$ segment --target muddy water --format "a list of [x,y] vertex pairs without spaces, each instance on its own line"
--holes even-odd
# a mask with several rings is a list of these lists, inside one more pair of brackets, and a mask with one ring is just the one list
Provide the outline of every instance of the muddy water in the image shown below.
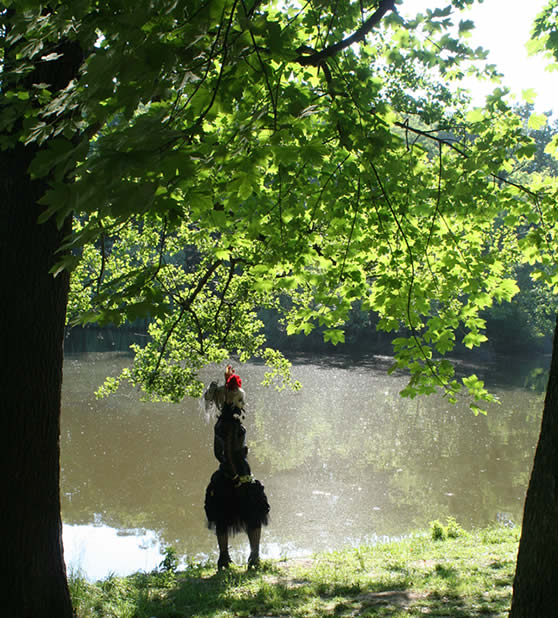
[[[397,536],[428,525],[428,521],[453,516],[464,526],[483,525],[503,518],[519,522],[540,422],[543,395],[523,387],[525,368],[515,373],[507,363],[505,375],[494,365],[484,375],[503,404],[491,408],[487,416],[474,416],[464,402],[454,407],[441,397],[405,400],[397,394],[406,381],[386,374],[388,359],[376,358],[358,362],[322,357],[319,362],[304,360],[294,363],[294,373],[304,386],[302,392],[279,392],[260,386],[265,367],[253,364],[238,367],[249,400],[246,424],[252,471],[264,483],[272,508],[270,526],[263,532],[263,557],[291,556]],[[216,465],[212,450],[213,419],[207,420],[201,402],[190,400],[178,405],[143,403],[135,391],[126,390],[108,399],[97,401],[92,393],[106,375],[114,374],[130,359],[116,352],[66,356],[62,422],[62,494],[66,561],[71,569],[80,569],[92,579],[156,567],[164,547],[172,544],[186,560],[215,558],[215,537],[205,526],[203,502],[205,487]],[[239,535],[233,541],[233,555],[240,563],[247,557],[246,539]],[[221,367],[203,374],[207,382],[222,375]]]

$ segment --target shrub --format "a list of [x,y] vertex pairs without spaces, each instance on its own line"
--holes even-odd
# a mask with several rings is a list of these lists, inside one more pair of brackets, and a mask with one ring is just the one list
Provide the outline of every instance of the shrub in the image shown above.
[[437,520],[430,522],[431,535],[433,540],[436,541],[441,540],[445,540],[447,533],[445,527]]
[[445,527],[439,520],[435,520],[430,523],[431,536],[433,540],[444,540],[447,538],[457,538],[463,535],[465,531],[463,529],[459,524],[454,517],[447,517]]

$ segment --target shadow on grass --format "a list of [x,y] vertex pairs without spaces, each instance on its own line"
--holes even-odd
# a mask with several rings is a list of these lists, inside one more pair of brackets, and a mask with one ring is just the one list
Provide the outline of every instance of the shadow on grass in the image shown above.
[[327,583],[313,579],[311,572],[296,574],[277,564],[265,563],[260,571],[245,571],[235,567],[228,571],[216,573],[208,570],[192,570],[162,578],[158,585],[151,576],[145,576],[144,586],[138,579],[136,586],[138,594],[131,617],[144,618],[155,616],[159,618],[247,616],[259,617],[276,616],[409,616],[418,615],[467,617],[506,615],[509,601],[505,596],[488,598],[484,592],[462,595],[458,593],[460,576],[455,570],[438,564],[429,574],[417,575],[396,573],[387,581],[334,581]]
[[157,616],[157,618],[207,616],[237,616],[282,615],[292,615],[292,610],[305,603],[310,592],[305,581],[299,581],[294,584],[283,581],[278,569],[268,566],[259,571],[245,571],[235,568],[222,572],[200,576],[178,573],[174,581],[167,590],[160,590],[153,596],[153,589],[142,601],[137,613],[138,617]]
[[305,558],[277,562],[263,561],[261,570],[251,572],[235,565],[228,571],[215,572],[215,565],[191,564],[185,571],[140,573],[127,577],[111,577],[92,585],[80,576],[70,577],[70,585],[77,618],[156,618],[209,617],[222,618],[236,616],[269,617],[376,616],[404,617],[421,615],[455,617],[508,616],[519,533],[499,528],[468,535],[458,540],[434,541],[419,535],[395,543],[346,550]]

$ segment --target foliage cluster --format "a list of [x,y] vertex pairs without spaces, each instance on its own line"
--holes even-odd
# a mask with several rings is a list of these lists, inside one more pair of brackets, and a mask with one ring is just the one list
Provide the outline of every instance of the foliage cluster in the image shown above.
[[[142,387],[150,397],[174,400],[200,393],[199,368],[230,358],[264,357],[280,380],[289,382],[288,362],[267,346],[257,311],[263,307],[281,311],[287,334],[310,333],[319,326],[326,342],[344,342],[344,327],[356,303],[379,315],[378,329],[405,334],[394,339],[394,370],[405,369],[411,376],[403,394],[412,397],[442,388],[452,400],[465,389],[474,408],[490,397],[478,379],[457,380],[451,363],[443,358],[459,343],[471,349],[486,341],[484,310],[514,297],[518,291],[514,270],[517,264],[528,264],[533,278],[556,290],[556,181],[538,175],[517,177],[535,152],[533,139],[525,134],[522,118],[506,103],[504,88],[496,88],[483,109],[472,109],[459,81],[466,74],[497,80],[495,68],[484,64],[485,52],[466,45],[472,23],[457,12],[473,0],[454,0],[443,9],[427,10],[405,21],[393,1],[312,3],[218,0],[194,6],[186,0],[167,0],[131,8],[122,1],[41,4],[28,0],[14,0],[0,18],[3,32],[2,148],[10,148],[17,141],[41,147],[30,169],[31,176],[50,180],[40,221],[53,217],[61,224],[73,212],[77,224],[61,251],[59,268],[74,269],[70,319],[115,323],[149,316],[149,343],[135,349],[135,362],[120,377]],[[37,63],[65,62],[71,54],[67,41],[79,47],[83,60],[78,74],[60,92],[28,79]],[[531,113],[528,126],[541,129],[547,118]],[[118,388],[118,379],[106,384],[105,393]]]

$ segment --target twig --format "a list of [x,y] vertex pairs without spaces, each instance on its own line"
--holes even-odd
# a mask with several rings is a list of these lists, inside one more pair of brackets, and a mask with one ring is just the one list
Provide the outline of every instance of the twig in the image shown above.
[[356,221],[358,214],[360,204],[361,184],[361,180],[360,175],[358,181],[357,196],[354,216],[353,218],[350,232],[346,248],[341,267],[339,278],[340,283],[343,277],[344,269],[354,230]]
[[[432,135],[432,131],[424,131],[410,126],[406,120],[404,123],[400,122],[395,122],[394,124],[399,127],[437,142],[450,147],[463,157],[467,159],[471,156],[460,148],[457,147],[452,141]],[[488,173],[493,179],[514,187],[534,198],[537,199],[538,195],[523,185],[515,183],[499,175],[489,171]]]
[[398,229],[401,234],[406,245],[410,260],[411,276],[407,297],[407,304],[406,311],[412,337],[433,378],[445,389],[449,389],[448,384],[443,381],[437,373],[433,364],[428,357],[420,340],[411,315],[411,307],[413,288],[416,275],[413,253],[408,239],[394,210],[388,195],[384,187],[376,167],[372,161],[369,161],[377,181]]
[[338,171],[340,171],[344,164],[350,156],[351,153],[348,153],[341,162],[336,165],[336,169],[330,173],[328,177],[323,185],[317,198],[314,206],[312,211],[310,219],[313,220],[319,203],[320,203],[323,194],[326,188],[330,181],[331,181]]
[[171,336],[174,332],[183,317],[185,312],[189,310],[194,301],[215,271],[222,262],[218,260],[211,265],[203,277],[201,278],[196,287],[189,296],[183,303],[179,315],[168,331],[159,353],[156,365],[151,374],[148,381],[148,385],[152,385],[157,374],[169,341]]
[[[274,121],[274,131],[278,130],[277,129],[277,105],[269,78],[266,66],[261,57],[254,35],[253,31],[250,29],[249,31],[253,46],[254,49],[262,70],[271,101],[273,111]],[[250,15],[246,7],[244,0],[241,1],[246,17],[249,17]]]
[[228,277],[222,292],[219,305],[215,314],[214,319],[214,326],[217,330],[217,321],[225,301],[225,298],[233,276],[237,261],[233,258],[231,258],[229,269]]

